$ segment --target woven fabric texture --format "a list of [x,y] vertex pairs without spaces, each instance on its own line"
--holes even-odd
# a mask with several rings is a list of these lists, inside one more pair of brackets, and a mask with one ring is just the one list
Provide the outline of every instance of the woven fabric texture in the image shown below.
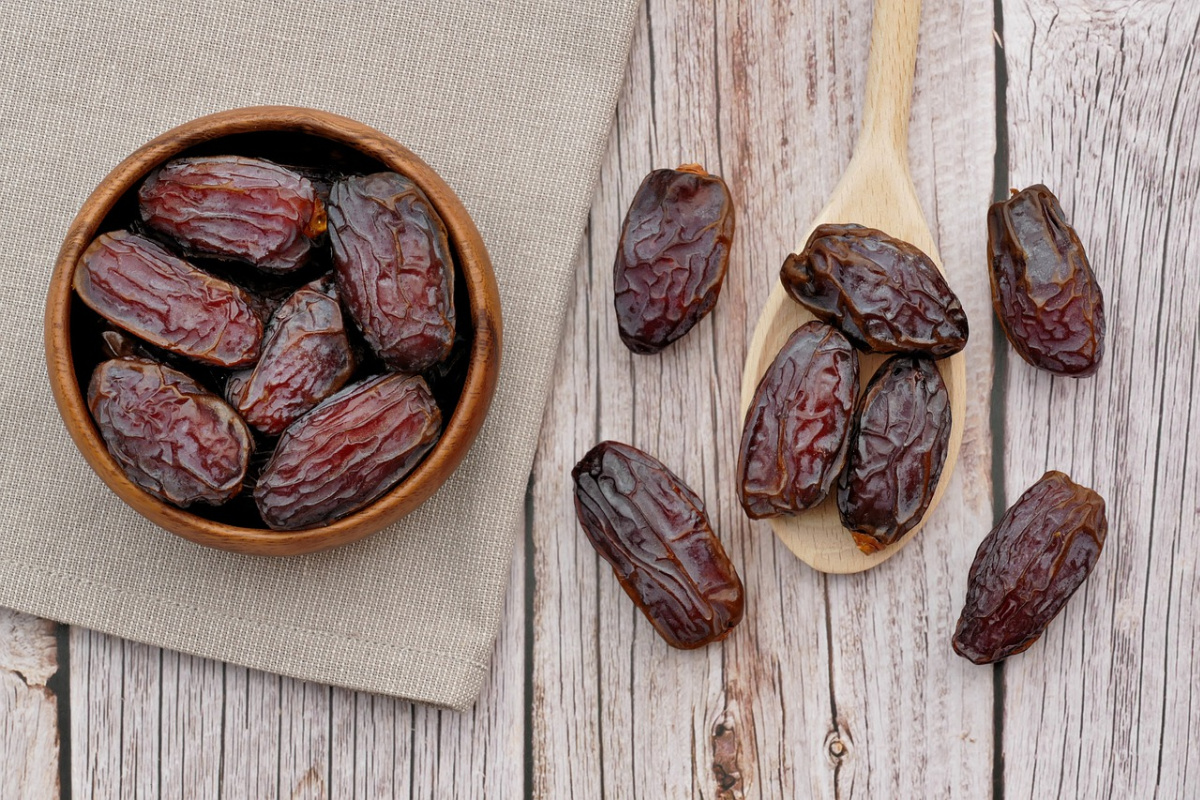
[[[570,288],[574,258],[625,66],[637,0],[347,0],[335,4],[252,0],[188,0],[165,4],[144,0],[16,0],[0,21],[0,345],[0,605],[166,647],[285,675],[458,708],[473,704],[486,672],[499,619],[529,472]],[[496,269],[505,317],[505,347],[500,383],[487,423],[463,465],[431,500],[396,526],[356,544],[321,554],[283,559],[239,556],[192,545],[149,524],[110,493],[78,455],[55,409],[45,375],[41,325],[45,292],[61,239],[83,200],[110,169],[143,143],[177,124],[214,111],[262,103],[316,107],[354,118],[393,136],[431,164],[458,193],[482,232]]]

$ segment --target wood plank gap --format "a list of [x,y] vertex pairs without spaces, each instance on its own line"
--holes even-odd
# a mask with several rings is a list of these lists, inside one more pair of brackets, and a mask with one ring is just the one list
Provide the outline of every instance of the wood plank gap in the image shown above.
[[523,691],[524,695],[523,724],[523,790],[525,798],[533,797],[533,775],[534,765],[533,742],[533,705],[534,635],[534,599],[536,591],[535,556],[535,544],[533,534],[534,504],[533,500],[534,474],[532,468],[527,483],[524,505],[524,533],[525,547],[524,570],[525,575],[524,600],[524,625],[526,633],[524,644],[524,674]]
[[[992,451],[991,480],[993,507],[993,525],[999,521],[1007,506],[1005,471],[1006,402],[1004,397],[1008,376],[1008,341],[995,315],[990,317],[993,333],[993,379],[990,396],[990,430],[993,444]],[[995,116],[995,140],[993,201],[1001,201],[1009,195],[1009,139],[1007,105],[1008,77],[1007,62],[1004,50],[1004,27],[1003,0],[994,0]],[[1004,662],[993,665],[993,711],[992,800],[1005,800],[1004,752],[1005,686]]]
[[70,655],[70,627],[60,623],[55,626],[55,638],[57,670],[46,682],[46,687],[55,697],[57,706],[56,711],[59,745],[58,767],[60,798],[68,800],[74,796],[72,792],[71,745],[72,741],[71,730]]
[[220,742],[217,773],[217,800],[221,800],[223,796],[225,779],[225,759],[226,753],[225,736],[227,724],[226,712],[227,704],[225,700],[227,696],[227,683],[228,663],[222,663],[221,670],[221,690],[220,695],[222,699],[220,721]]
[[[829,644],[827,648],[828,677],[831,720],[831,738],[828,746],[829,754],[834,757],[833,774],[833,787],[835,800],[841,800],[841,790],[839,782],[839,775],[842,763],[840,755],[845,753],[844,746],[840,741],[840,736],[836,695],[831,610],[829,594],[829,574],[821,574],[823,589],[826,637]],[[837,746],[837,753],[833,751]]]

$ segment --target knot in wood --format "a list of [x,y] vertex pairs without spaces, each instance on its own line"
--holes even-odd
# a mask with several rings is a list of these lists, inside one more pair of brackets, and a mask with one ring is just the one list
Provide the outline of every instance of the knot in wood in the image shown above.
[[836,766],[842,763],[850,754],[852,741],[846,732],[839,726],[828,733],[825,740],[825,749],[831,763]]

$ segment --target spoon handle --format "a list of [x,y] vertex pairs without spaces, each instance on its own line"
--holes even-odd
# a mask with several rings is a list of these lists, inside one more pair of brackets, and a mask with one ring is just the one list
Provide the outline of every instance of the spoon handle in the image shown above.
[[861,151],[868,147],[888,146],[903,157],[907,151],[908,131],[915,71],[921,7],[921,0],[875,0],[862,127],[856,149]]

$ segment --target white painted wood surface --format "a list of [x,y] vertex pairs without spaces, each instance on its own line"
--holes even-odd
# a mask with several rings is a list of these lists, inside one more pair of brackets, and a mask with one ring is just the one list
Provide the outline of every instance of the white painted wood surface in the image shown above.
[[[1200,233],[1200,174],[1194,132],[1200,117],[1199,6],[1183,0],[1004,0],[1008,157],[1013,185],[1044,179],[1057,189],[1089,247],[1109,303],[1109,353],[1099,376],[1081,383],[1037,374],[993,339],[985,267],[983,214],[993,192],[997,119],[992,4],[971,0],[925,0],[909,156],[921,206],[972,322],[965,435],[958,467],[936,516],[910,547],[873,572],[825,578],[799,563],[763,524],[745,521],[732,489],[740,371],[754,323],[784,257],[831,190],[852,150],[864,85],[871,0],[646,0],[580,263],[579,277],[530,489],[526,543],[519,548],[490,678],[474,711],[459,714],[272,676],[73,629],[61,648],[50,623],[0,610],[0,797],[170,798],[583,797],[1200,797],[1200,676],[1196,517],[1200,512],[1200,322],[1200,272],[1189,238]],[[576,529],[568,471],[585,449],[604,437],[622,438],[661,456],[701,493],[748,589],[747,619],[725,643],[693,653],[674,652],[658,640]],[[1048,467],[1063,468],[1109,497],[1110,541],[1096,574],[1037,646],[994,671],[954,657],[947,644],[964,594],[967,566],[993,515]],[[729,275],[716,312],[660,357],[633,357],[620,345],[612,317],[611,263],[624,210],[646,170],[696,160],[727,177],[739,210],[739,228]]]
[[1040,374],[1010,353],[1005,384],[1005,500],[1010,503],[1048,468],[1059,468],[1106,496],[1110,533],[1096,571],[1037,646],[1004,666],[1004,776],[1013,797],[1200,797],[1200,615],[1197,611],[1200,496],[1200,342],[1200,151],[1195,133],[1200,123],[1200,3],[1157,0],[1134,3],[1025,0],[1007,17],[1009,156],[1013,186],[1042,181],[1055,188],[1085,243],[1106,299],[1108,333],[1106,358],[1094,379],[1077,381]]
[[58,670],[55,624],[0,607],[0,798],[37,798],[59,797],[59,739],[56,699],[46,684]]

